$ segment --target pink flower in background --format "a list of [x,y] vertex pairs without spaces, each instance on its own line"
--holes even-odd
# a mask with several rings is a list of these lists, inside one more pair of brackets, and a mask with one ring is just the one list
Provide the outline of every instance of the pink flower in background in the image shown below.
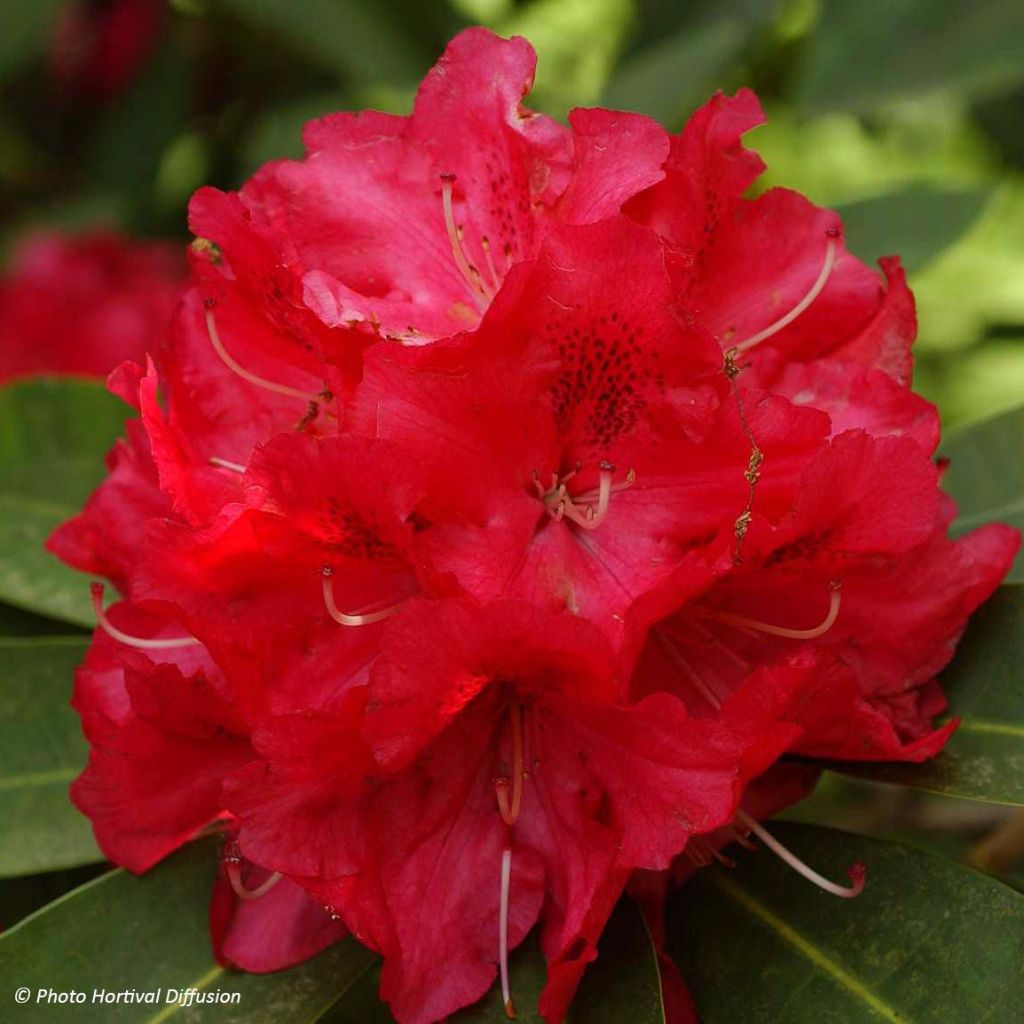
[[185,267],[180,252],[168,243],[135,241],[108,231],[78,235],[40,234],[24,239],[16,248],[0,281],[0,382],[23,376],[49,374],[105,377],[124,360],[139,360],[166,328],[178,297]]

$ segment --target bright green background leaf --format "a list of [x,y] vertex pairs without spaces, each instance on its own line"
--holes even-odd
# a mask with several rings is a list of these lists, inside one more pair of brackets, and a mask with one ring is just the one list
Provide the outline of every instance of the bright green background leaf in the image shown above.
[[39,379],[7,386],[0,391],[0,534],[0,599],[22,608],[86,626],[93,622],[87,579],[61,564],[42,547],[49,533],[63,521],[77,513],[92,489],[104,477],[104,456],[120,433],[129,410],[122,402],[107,393],[100,382]]
[[959,238],[981,212],[987,197],[984,191],[942,191],[928,187],[917,186],[836,207],[842,217],[846,242],[851,251],[870,265],[880,256],[899,254],[907,272],[917,271]]
[[939,89],[986,96],[1019,82],[1024,75],[1024,6],[1015,0],[975,0],[969,5],[943,0],[857,0],[853,2],[825,0],[800,85],[800,98],[808,108],[818,110],[842,108],[865,110],[880,103],[909,98]]
[[[942,446],[942,454],[951,460],[943,484],[958,504],[958,517],[953,527],[954,533],[962,533],[988,522],[999,521],[1024,529],[1024,406],[1002,415],[967,426],[951,435]],[[1019,556],[1008,578],[1009,582],[1024,582],[1024,558]]]
[[898,845],[813,826],[776,823],[771,827],[776,836],[819,871],[840,881],[852,860],[867,862],[867,887],[859,897],[845,901],[820,891],[766,850],[738,851],[735,871],[717,867],[700,871],[670,903],[668,946],[692,990],[704,1024],[822,1024],[934,1023],[959,1024],[1009,1020],[1024,1000],[1024,895],[965,867]]

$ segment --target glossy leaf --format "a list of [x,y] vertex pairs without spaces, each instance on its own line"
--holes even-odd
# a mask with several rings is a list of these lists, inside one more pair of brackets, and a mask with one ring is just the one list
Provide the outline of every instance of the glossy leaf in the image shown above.
[[413,81],[429,68],[433,55],[410,30],[393,3],[364,4],[356,0],[305,0],[301,4],[288,0],[228,0],[228,4],[240,17],[273,31],[327,68],[365,82],[394,81]]
[[[375,957],[349,938],[304,965],[277,974],[255,975],[225,971],[211,959],[206,908],[217,865],[213,843],[200,843],[188,848],[140,879],[118,869],[78,888],[0,936],[0,990],[8,1000],[20,985],[32,991],[32,1001],[16,1009],[18,1022],[52,1022],[55,1008],[34,1001],[38,989],[77,990],[89,994],[86,1003],[74,1006],[74,1019],[83,1024],[152,1024],[180,1014],[183,1020],[214,1020],[219,1024],[310,1024],[319,1020],[375,964]],[[178,1011],[166,1002],[167,990],[194,988],[207,995],[239,994],[239,1003],[196,1007]],[[94,989],[147,991],[164,990],[158,1005],[103,1004],[90,1001]]]
[[[665,1024],[659,968],[651,939],[638,908],[627,898],[620,902],[602,935],[598,959],[587,969],[568,1016],[566,1024],[618,1024],[627,1019],[633,1024]],[[543,1024],[537,1010],[537,1002],[546,977],[545,963],[535,940],[531,937],[512,956],[510,962],[510,987],[519,1021],[529,1024]],[[451,1024],[501,1024],[507,1020],[497,984],[482,1002],[450,1017]]]
[[748,30],[740,18],[723,17],[692,29],[688,28],[632,55],[616,72],[609,84],[604,99],[606,106],[644,113],[674,127],[687,111],[708,94],[725,84],[719,79],[738,55],[748,36]]
[[860,0],[854,3],[823,3],[821,17],[810,44],[797,95],[806,108],[814,110],[868,110],[882,103],[909,98],[941,89],[977,96],[994,94],[1024,78],[1024,6],[1015,0],[975,0],[968,9],[947,0]]
[[850,862],[863,859],[867,866],[867,886],[859,898],[842,900],[818,890],[766,850],[738,851],[735,870],[717,867],[701,870],[669,904],[669,947],[685,976],[704,1024],[734,1024],[739,1021],[797,1024],[866,1024],[941,1021],[945,1024],[971,1024],[983,1020],[1004,1020],[1012,1008],[1024,1006],[1024,896],[1001,883],[962,866],[901,845],[813,826],[776,823],[770,827],[777,837],[817,869],[840,881]]
[[949,700],[950,712],[959,718],[961,724],[941,753],[923,764],[829,763],[831,768],[861,777],[908,785],[948,795],[997,803],[1024,805],[1024,689],[1020,682],[1020,667],[1024,662],[1024,587],[1006,585],[973,618],[952,665],[942,675],[943,686]]
[[[1024,530],[1024,460],[1020,457],[1024,447],[1024,406],[1003,414],[974,424],[953,433],[943,445],[942,454],[950,460],[943,484],[957,502],[958,517],[953,526],[953,534],[961,534],[984,523],[995,521],[1005,522]],[[1024,557],[1019,555],[1007,582],[1024,582]]]
[[989,194],[983,191],[945,191],[918,186],[839,206],[837,210],[842,215],[847,244],[852,251],[870,264],[880,256],[898,254],[908,272],[919,270],[961,236],[980,213]]
[[83,625],[93,624],[87,581],[80,574],[68,569],[42,548],[47,536],[59,523],[75,514],[104,474],[104,455],[119,435],[129,410],[98,383],[67,379],[41,379],[11,384],[0,391],[0,520],[0,600],[22,608]]
[[103,859],[94,841],[88,821],[71,805],[67,786],[85,765],[87,754],[77,717],[69,705],[73,671],[85,653],[89,637],[58,637],[0,638],[0,820],[5,824],[0,834],[0,876],[22,875],[60,869]]

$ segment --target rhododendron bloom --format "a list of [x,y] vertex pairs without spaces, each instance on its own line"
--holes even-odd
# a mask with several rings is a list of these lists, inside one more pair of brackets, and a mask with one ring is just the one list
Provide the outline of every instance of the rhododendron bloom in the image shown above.
[[456,39],[420,89],[411,117],[339,113],[307,127],[305,159],[269,164],[235,194],[202,189],[192,201],[192,276],[169,331],[152,346],[146,364],[119,367],[110,386],[138,410],[105,483],[49,543],[66,561],[114,583],[126,599],[108,612],[96,591],[99,630],[75,694],[94,753],[73,793],[111,858],[140,871],[197,834],[221,832],[225,850],[210,917],[221,962],[261,972],[307,957],[348,931],[384,956],[381,992],[402,1024],[429,1024],[478,999],[497,979],[510,1014],[515,995],[508,954],[535,926],[549,969],[540,1009],[549,1024],[561,1021],[615,902],[629,882],[653,918],[666,885],[750,832],[813,881],[842,898],[860,893],[865,873],[855,865],[849,883],[824,878],[780,846],[759,821],[809,791],[819,769],[779,758],[924,759],[940,748],[952,726],[932,726],[944,703],[936,680],[970,614],[1006,573],[1018,541],[999,525],[950,541],[951,504],[940,491],[935,410],[909,390],[915,309],[898,261],[884,260],[881,275],[846,252],[838,217],[783,189],[745,198],[762,165],[740,139],[762,116],[752,93],[714,97],[676,138],[639,115],[576,110],[566,128],[521,106],[535,63],[528,44],[472,29]]
[[0,280],[0,382],[31,374],[65,374],[105,376],[124,360],[139,360],[168,324],[184,273],[184,260],[169,244],[133,241],[105,231],[73,236],[42,234],[29,237],[17,245],[5,275]]

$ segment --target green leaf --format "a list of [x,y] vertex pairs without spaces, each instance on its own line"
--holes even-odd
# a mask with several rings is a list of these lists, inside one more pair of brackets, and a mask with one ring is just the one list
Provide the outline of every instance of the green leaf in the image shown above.
[[837,210],[842,216],[847,244],[855,254],[871,264],[881,255],[898,254],[909,273],[921,268],[959,238],[975,220],[985,205],[988,195],[986,191],[945,191],[923,186],[916,186],[879,196],[838,206]]
[[408,31],[408,22],[391,2],[368,4],[355,0],[305,0],[301,4],[290,0],[225,0],[225,5],[241,18],[275,32],[326,67],[359,82],[411,82],[419,78],[438,55],[427,50],[415,33]]
[[815,111],[845,109],[865,111],[887,102],[911,98],[939,90],[954,90],[961,94],[984,96],[995,94],[1024,78],[1024,6],[1017,0],[975,0],[968,10],[948,0],[860,0],[854,3],[822,3],[822,17],[812,39],[799,84],[798,97],[804,107]]
[[33,0],[33,2],[8,2],[3,5],[2,18],[3,30],[0,34],[0,80],[16,72],[33,57],[41,53],[59,12],[65,5],[63,0]]
[[[601,937],[598,958],[585,974],[567,1018],[567,1024],[619,1024],[628,1018],[631,1024],[665,1024],[660,977],[655,951],[640,912],[630,899],[621,900]],[[519,1021],[529,1024],[541,1024],[542,1019],[537,1011],[537,1001],[546,977],[545,963],[536,941],[531,938],[510,957],[510,988]],[[500,1024],[507,1021],[498,985],[480,1003],[451,1016],[451,1024]]]
[[684,974],[704,1024],[734,1024],[738,1021],[795,1024],[901,1024],[930,1021],[957,1024],[1006,1019],[1007,1008],[1024,1006],[1024,896],[998,882],[955,863],[899,845],[814,826],[775,823],[771,829],[779,839],[822,873],[841,881],[848,864],[859,859],[867,864],[867,886],[859,898],[842,900],[818,890],[766,850],[738,852],[735,871],[718,867],[701,870],[669,904],[668,948]]
[[89,637],[48,637],[0,638],[0,785],[0,820],[5,824],[0,835],[0,876],[22,875],[55,870],[104,859],[94,843],[88,820],[74,809],[68,795],[68,785],[85,764],[87,753],[76,716],[69,705],[73,672],[86,651]]
[[641,112],[668,124],[680,121],[688,109],[722,85],[720,77],[733,63],[749,36],[749,29],[740,18],[722,17],[695,28],[688,28],[633,55],[615,72],[607,88],[604,103],[611,108]]
[[50,636],[79,634],[86,637],[86,633],[64,622],[33,614],[9,605],[0,604],[0,637]]
[[[305,964],[277,974],[255,975],[224,971],[212,958],[208,928],[208,901],[217,866],[214,844],[200,843],[187,848],[140,879],[120,870],[106,874],[35,913],[0,937],[0,991],[8,1005],[17,987],[26,987],[33,993],[29,1002],[15,1011],[18,1022],[52,1022],[55,1008],[34,1000],[39,989],[74,990],[87,993],[86,1003],[74,1006],[74,1019],[83,1024],[155,1024],[176,1018],[225,1024],[309,1024],[316,1021],[374,966],[376,957],[349,938]],[[238,994],[239,1002],[181,1010],[166,1002],[168,990],[194,988],[206,995]],[[140,1005],[92,1003],[93,989],[148,991],[163,989],[159,1005]]]
[[[1024,406],[1001,415],[967,426],[953,433],[943,445],[941,454],[951,460],[942,484],[956,500],[959,514],[952,531],[958,535],[985,523],[996,521],[1008,523],[1018,528],[1024,528],[1024,461],[1020,458],[1024,445]],[[1007,579],[1009,582],[1024,582],[1024,556],[1019,556]]]
[[1024,662],[1024,587],[1004,585],[973,618],[951,666],[942,674],[941,681],[949,700],[951,714],[960,718],[960,725],[943,750],[934,758],[922,764],[827,762],[829,768],[859,777],[906,785],[952,796],[1003,804],[1024,805],[1024,689],[1020,685],[1020,667]]
[[0,487],[0,599],[16,606],[78,624],[93,624],[88,586],[83,576],[62,565],[42,547],[47,537],[57,525],[78,512],[93,487],[104,477],[104,455],[120,433],[128,410],[98,383],[76,380],[41,379],[11,384],[0,391],[0,465],[4,466]]

